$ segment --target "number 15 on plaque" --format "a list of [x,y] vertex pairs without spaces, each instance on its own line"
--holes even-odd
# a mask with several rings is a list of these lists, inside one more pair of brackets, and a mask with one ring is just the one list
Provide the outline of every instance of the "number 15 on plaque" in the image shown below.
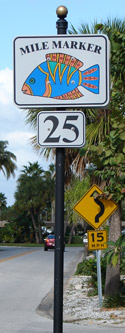
[[38,114],[37,118],[38,130],[37,137],[37,141],[40,146],[47,147],[82,147],[85,143],[85,116],[83,112],[79,111],[43,111]]

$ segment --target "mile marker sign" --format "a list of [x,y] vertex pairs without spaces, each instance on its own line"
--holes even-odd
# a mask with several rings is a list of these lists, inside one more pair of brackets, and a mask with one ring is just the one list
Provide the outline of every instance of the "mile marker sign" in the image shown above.
[[65,107],[104,107],[108,105],[109,101],[109,39],[104,35],[92,34],[94,35],[63,35],[34,37],[17,37],[14,41],[14,100],[17,105],[22,108],[27,107]]

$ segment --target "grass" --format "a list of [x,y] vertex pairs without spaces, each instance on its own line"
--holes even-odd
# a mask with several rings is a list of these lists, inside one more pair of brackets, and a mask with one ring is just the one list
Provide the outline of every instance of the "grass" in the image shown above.
[[80,244],[65,244],[66,247],[82,247],[83,249],[84,245]]

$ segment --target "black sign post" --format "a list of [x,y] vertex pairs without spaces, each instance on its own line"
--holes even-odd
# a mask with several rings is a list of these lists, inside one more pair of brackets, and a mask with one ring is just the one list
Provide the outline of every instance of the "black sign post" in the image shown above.
[[[63,274],[64,252],[64,181],[65,159],[65,149],[63,148],[56,148],[56,195],[55,218],[55,249],[54,272],[54,328],[53,332],[56,333],[62,333],[63,331]],[[61,6],[59,7],[58,7],[56,12],[59,19],[58,19],[56,27],[57,27],[57,34],[66,34],[68,24],[65,18],[67,15],[68,11],[66,7],[62,6]]]

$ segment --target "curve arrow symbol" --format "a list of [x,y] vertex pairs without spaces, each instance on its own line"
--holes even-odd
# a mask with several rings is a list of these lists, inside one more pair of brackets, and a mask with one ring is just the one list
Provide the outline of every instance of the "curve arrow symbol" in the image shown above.
[[93,195],[95,193],[99,194],[97,193],[99,192],[94,191],[91,195],[90,197],[93,197],[95,202],[96,202],[96,205],[97,203],[100,207],[100,211],[95,217],[95,223],[99,223],[99,218],[104,214],[105,208],[103,204],[98,198],[94,198]]

